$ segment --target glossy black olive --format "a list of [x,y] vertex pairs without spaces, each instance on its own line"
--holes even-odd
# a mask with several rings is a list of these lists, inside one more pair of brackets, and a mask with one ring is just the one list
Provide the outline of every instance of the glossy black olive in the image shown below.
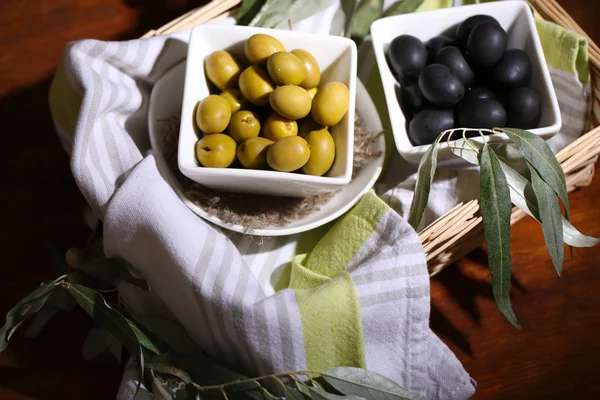
[[456,47],[452,46],[448,46],[441,49],[438,53],[435,59],[435,63],[444,65],[450,68],[454,74],[458,76],[461,79],[465,86],[471,86],[475,80],[475,74],[468,64],[460,50]]
[[458,124],[460,128],[485,128],[489,129],[498,127],[498,128],[506,126],[507,118],[507,114],[505,109],[498,101],[490,99],[481,99],[470,103],[460,112]]
[[461,23],[457,27],[456,31],[457,39],[457,45],[464,49],[467,43],[468,38],[473,29],[478,25],[483,22],[490,22],[500,26],[499,22],[494,18],[488,15],[475,15],[466,19]]
[[408,136],[412,143],[416,145],[423,145],[433,143],[439,134],[443,131],[454,128],[454,114],[452,110],[425,109],[415,115],[409,125]]
[[491,74],[492,79],[499,85],[503,85],[512,88],[516,88],[525,86],[528,84],[531,77],[532,67],[530,59],[525,51],[518,49],[511,49],[506,51],[498,63],[494,67]]
[[472,30],[467,42],[466,53],[470,60],[474,62],[476,67],[491,67],[497,63],[502,57],[505,51],[507,42],[507,35],[503,28],[494,23],[486,22],[481,22]]
[[391,65],[391,69],[395,72],[395,75],[403,78],[409,76],[413,76],[418,74],[421,68],[425,67],[427,56],[427,51],[422,41],[415,37],[410,35],[402,35],[393,39],[388,50],[388,58]]
[[463,83],[451,69],[444,65],[438,64],[431,64],[422,69],[421,73],[418,80],[420,89],[423,95],[428,101],[437,106],[444,107],[450,107],[456,104],[463,98],[465,89]]
[[468,92],[460,103],[462,108],[463,108],[470,103],[474,101],[485,99],[490,99],[495,100],[496,96],[492,90],[485,87],[475,87]]
[[443,35],[438,36],[434,37],[425,43],[428,52],[427,63],[428,64],[434,63],[435,59],[437,55],[441,49],[452,44],[453,40],[447,36]]
[[511,127],[523,129],[532,129],[538,126],[541,114],[541,100],[538,92],[534,89],[526,87],[513,90],[508,96],[507,103],[506,101],[509,117],[508,126]]
[[396,87],[396,92],[400,106],[406,118],[409,119],[416,113],[422,109],[428,104],[419,87],[417,79],[408,79],[400,87]]

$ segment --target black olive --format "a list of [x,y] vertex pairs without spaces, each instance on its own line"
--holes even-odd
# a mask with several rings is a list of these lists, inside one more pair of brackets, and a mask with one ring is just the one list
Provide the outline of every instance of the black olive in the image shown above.
[[531,77],[532,67],[530,59],[527,53],[519,49],[511,49],[506,51],[498,63],[493,69],[491,75],[492,79],[499,85],[503,85],[512,88],[516,88],[525,86],[528,84]]
[[406,118],[409,119],[416,113],[422,109],[428,104],[420,90],[417,79],[407,79],[400,87],[396,86],[396,93],[401,108]]
[[412,143],[416,145],[423,145],[433,143],[439,134],[443,131],[454,128],[454,114],[452,110],[425,109],[416,114],[409,125],[408,136]]
[[488,15],[475,15],[466,19],[461,23],[457,27],[456,31],[457,39],[457,45],[465,49],[467,42],[469,36],[472,30],[478,25],[483,22],[490,22],[500,26],[499,22],[494,18]]
[[437,106],[444,107],[450,107],[456,104],[463,98],[465,89],[463,83],[451,69],[444,65],[438,64],[431,64],[422,69],[421,73],[418,80],[420,89],[423,95],[428,101]]
[[509,117],[508,126],[523,129],[532,129],[538,126],[541,114],[541,100],[538,92],[534,89],[526,87],[513,90],[508,96],[507,106]]
[[422,41],[415,37],[410,35],[402,35],[393,39],[388,49],[388,58],[391,65],[391,69],[395,72],[395,75],[403,78],[409,76],[413,76],[418,74],[421,68],[425,67],[427,56],[427,51]]
[[465,86],[471,86],[475,80],[475,75],[459,49],[453,46],[449,46],[441,49],[438,53],[434,63],[445,65],[448,67],[461,79]]
[[459,126],[462,128],[477,128],[481,129],[485,128],[490,129],[498,127],[499,128],[506,126],[507,114],[502,104],[495,100],[489,99],[481,99],[470,103],[459,113]]
[[471,102],[483,99],[489,99],[496,100],[496,96],[492,90],[485,87],[476,87],[472,89],[466,94],[460,104],[460,107],[463,108],[467,106]]
[[425,43],[428,52],[427,63],[428,64],[434,63],[436,57],[439,51],[443,48],[452,44],[453,40],[447,36],[443,35],[438,36],[434,37]]
[[472,30],[467,42],[466,53],[470,60],[473,60],[477,67],[490,67],[496,64],[502,57],[506,48],[507,39],[507,35],[503,28],[493,23],[487,22],[481,22]]

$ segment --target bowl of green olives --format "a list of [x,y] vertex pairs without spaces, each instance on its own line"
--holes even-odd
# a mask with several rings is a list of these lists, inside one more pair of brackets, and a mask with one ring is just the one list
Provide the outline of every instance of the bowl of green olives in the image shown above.
[[350,182],[352,175],[357,52],[355,42],[346,38],[242,26],[200,25],[192,30],[188,51],[178,149],[178,167],[185,176],[212,189],[234,192],[297,197],[305,197],[338,190]]
[[[396,147],[401,155],[409,162],[418,164],[430,145],[441,132],[452,129],[474,129],[466,134],[474,140],[491,140],[502,143],[510,141],[506,135],[497,133],[481,137],[476,130],[508,127],[525,129],[547,140],[560,130],[562,122],[559,107],[531,10],[525,1],[501,1],[390,17],[376,20],[371,27],[374,50],[384,90]],[[441,143],[437,161],[444,164],[463,164],[462,160],[453,154],[446,143]],[[457,131],[451,136],[452,140],[462,137],[462,131]]]

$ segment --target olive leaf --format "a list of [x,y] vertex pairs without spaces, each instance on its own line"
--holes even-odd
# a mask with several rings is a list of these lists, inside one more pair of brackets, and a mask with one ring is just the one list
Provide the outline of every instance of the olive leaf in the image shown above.
[[296,22],[316,14],[322,11],[333,4],[334,0],[266,0],[265,3],[249,24],[249,26],[255,26],[278,29],[289,29],[289,24]]
[[304,400],[311,397],[308,396],[297,389],[289,387],[286,386],[285,391],[285,399],[288,400]]
[[537,171],[529,162],[528,165],[531,175],[531,181],[533,190],[536,196],[545,242],[555,268],[559,276],[561,275],[564,256],[564,246],[562,218],[558,197],[545,181],[541,178]]
[[415,12],[421,5],[425,0],[398,0],[389,6],[384,12],[382,16],[386,17],[403,14]]
[[237,25],[248,25],[250,22],[256,15],[264,4],[266,0],[243,0],[239,10],[237,14]]
[[131,354],[140,357],[141,353],[141,346],[156,354],[160,354],[160,351],[150,338],[137,328],[134,323],[123,316],[120,312],[108,305],[108,304],[102,295],[95,291],[86,287],[75,284],[65,284],[65,288],[71,294],[82,309],[95,320],[97,324],[103,327],[113,335],[126,347]]
[[55,280],[45,283],[22,299],[6,314],[6,320],[4,326],[0,330],[0,352],[5,350],[11,337],[18,327],[28,318],[36,314],[44,305],[57,285],[66,277],[63,275]]
[[[541,221],[539,214],[538,202],[529,181],[508,165],[501,161],[501,165],[506,177],[510,188],[511,202],[539,222]],[[584,235],[577,230],[571,223],[561,216],[564,237],[563,238],[565,243],[571,246],[580,247],[592,247],[600,243],[600,239]]]
[[512,309],[510,298],[511,259],[510,244],[510,220],[512,207],[510,197],[510,192],[508,184],[497,157],[486,142],[479,154],[480,176],[480,209],[483,221],[485,238],[488,245],[488,260],[492,277],[492,289],[495,300],[500,310],[514,326],[519,327],[516,317]]
[[60,286],[55,286],[45,303],[35,315],[25,333],[25,338],[32,338],[37,336],[45,327],[51,318],[60,310],[69,312],[72,311],[76,304],[72,297],[67,293],[65,289]]
[[118,364],[121,362],[122,344],[109,332],[103,328],[97,327],[93,327],[90,331],[84,342],[82,349],[82,355],[85,360],[103,364]]
[[367,399],[380,400],[427,400],[422,394],[409,392],[395,382],[377,373],[358,368],[348,367],[339,367],[325,370],[322,375],[326,382],[333,386],[338,391],[348,396],[361,397]]
[[380,18],[383,12],[383,0],[361,0],[358,4],[352,18],[351,27],[351,37],[361,39],[368,34],[372,23],[377,19]]
[[356,400],[364,400],[364,398],[359,396],[353,395],[343,396],[327,392],[323,388],[316,386],[306,386],[307,390],[313,400],[339,400],[343,399]]
[[121,281],[130,283],[148,292],[148,285],[146,281],[141,279],[135,278],[128,270],[125,262],[115,258],[110,258],[102,257],[98,258],[92,259],[76,267],[76,270],[82,271],[86,274],[103,282],[113,285]]
[[437,165],[437,155],[438,145],[444,134],[443,132],[428,149],[422,158],[419,165],[417,173],[417,179],[414,194],[409,213],[408,222],[416,231],[421,221],[428,202],[431,184],[434,177]]
[[511,128],[503,128],[501,131],[507,135],[518,148],[523,156],[536,170],[540,176],[553,190],[558,195],[565,206],[566,216],[567,220],[570,220],[570,210],[565,177],[561,166],[550,148],[544,139],[530,132],[524,130]]
[[340,0],[340,7],[336,11],[332,20],[330,31],[330,35],[335,35],[347,37],[350,37],[351,31],[352,20],[355,12],[357,3],[356,0]]

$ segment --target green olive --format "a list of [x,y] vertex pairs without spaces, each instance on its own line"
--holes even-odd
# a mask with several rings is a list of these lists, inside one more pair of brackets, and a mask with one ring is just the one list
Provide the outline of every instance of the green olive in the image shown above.
[[231,109],[231,113],[233,114],[242,109],[248,108],[247,107],[248,102],[246,98],[242,95],[240,90],[236,88],[232,88],[226,90],[218,95],[224,98],[229,104]]
[[277,52],[270,56],[267,62],[267,68],[270,78],[278,85],[300,85],[306,77],[307,73],[305,65],[298,57],[291,53],[283,51],[285,52]]
[[227,168],[236,160],[236,143],[230,136],[223,134],[213,134],[204,137],[196,143],[196,156],[201,165],[205,167],[220,168]]
[[311,100],[312,102],[312,100],[316,94],[318,90],[318,88],[316,87],[314,87],[306,91],[309,93]]
[[227,127],[230,121],[231,115],[231,109],[228,102],[218,95],[209,95],[200,102],[197,107],[195,119],[199,129],[206,134],[211,134],[223,132]]
[[244,70],[241,74],[239,80],[239,85],[241,92],[246,99],[251,103],[258,106],[266,106],[269,102],[269,95],[274,91],[275,86],[270,79],[266,71],[263,67],[256,65],[252,65]]
[[298,131],[298,125],[296,121],[282,117],[276,113],[273,113],[266,118],[263,124],[263,136],[268,139],[274,141],[278,140],[284,137],[297,135]]
[[306,89],[310,89],[315,87],[319,84],[321,76],[320,68],[318,63],[312,54],[305,50],[299,49],[294,49],[291,53],[297,56],[304,64],[307,71],[306,79],[299,85]]
[[220,50],[212,53],[205,59],[205,69],[208,79],[221,90],[232,88],[237,86],[239,77],[242,69],[239,63],[235,60],[231,54],[226,51]]
[[296,120],[304,117],[310,113],[311,107],[311,101],[310,96],[306,90],[298,86],[278,86],[269,97],[269,102],[274,111],[286,118]]
[[315,122],[310,114],[301,120],[297,121],[298,123],[298,135],[304,138],[312,131],[319,130],[324,128],[324,126],[319,124]]
[[272,36],[264,34],[254,34],[245,42],[245,54],[251,64],[265,64],[271,55],[277,52],[285,51],[285,48],[281,42]]
[[302,171],[307,175],[320,176],[324,175],[332,166],[335,156],[335,144],[333,138],[326,128],[312,131],[305,137],[310,149],[310,156],[308,162],[302,167]]
[[312,100],[312,116],[317,123],[327,126],[333,126],[340,122],[348,110],[349,104],[349,90],[343,83],[337,82],[331,82],[321,87]]
[[310,151],[307,141],[298,136],[288,136],[276,141],[269,149],[267,155],[267,161],[270,167],[277,171],[288,172],[294,171],[303,167],[310,157]]
[[253,137],[248,139],[247,139],[240,144],[237,150],[237,157],[244,168],[252,169],[266,169],[268,166],[267,159],[267,155],[269,148],[274,142],[262,137]]
[[255,112],[247,110],[241,110],[232,115],[228,130],[229,135],[234,139],[237,144],[249,138],[258,136],[260,132],[261,127],[258,114]]

